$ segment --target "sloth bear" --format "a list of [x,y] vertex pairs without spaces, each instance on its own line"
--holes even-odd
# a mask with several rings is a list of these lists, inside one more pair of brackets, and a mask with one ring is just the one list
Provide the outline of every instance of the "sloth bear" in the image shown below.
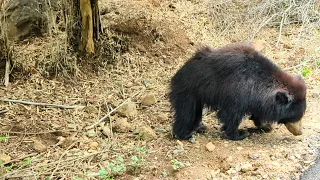
[[295,127],[295,123],[301,125],[301,119],[306,109],[306,86],[300,75],[293,77],[283,71],[266,57],[261,54],[250,45],[245,43],[236,43],[217,49],[213,49],[209,47],[202,47],[183,65],[171,79],[171,90],[169,97],[172,108],[175,111],[173,127],[173,135],[179,139],[187,139],[191,137],[193,131],[204,129],[205,127],[202,123],[202,110],[205,105],[212,110],[217,111],[217,116],[219,120],[223,125],[222,129],[226,138],[232,140],[241,140],[247,137],[249,134],[242,130],[238,130],[238,127],[245,115],[249,115],[257,127],[270,132],[272,123],[278,123],[285,124],[288,130],[295,135],[303,134]]

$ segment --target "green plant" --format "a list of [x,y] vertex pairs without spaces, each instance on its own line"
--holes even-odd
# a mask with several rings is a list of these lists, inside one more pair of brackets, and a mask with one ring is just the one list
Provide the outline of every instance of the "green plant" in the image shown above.
[[131,164],[130,164],[134,171],[138,168],[141,167],[144,163],[144,159],[142,158],[140,158],[136,156],[132,156],[131,159]]
[[140,154],[146,154],[147,153],[147,149],[146,151],[145,147],[138,147],[134,149]]
[[174,159],[171,160],[172,166],[172,167],[174,170],[178,170],[187,166],[187,164],[181,161]]
[[13,166],[11,165],[9,166],[4,166],[4,168],[7,172],[8,171],[12,170]]
[[23,167],[32,163],[32,159],[29,157],[27,158],[25,158],[19,165],[19,167]]
[[307,76],[307,74],[308,74],[312,71],[309,69],[303,69],[301,74],[302,74],[303,77]]
[[304,77],[306,77],[311,71],[312,70],[308,67],[310,67],[308,63],[308,61],[302,61],[301,63],[300,61],[300,66],[302,67],[298,68],[294,68],[295,73],[300,74]]
[[99,170],[99,174],[100,178],[104,178],[102,179],[107,178],[108,178],[108,174],[110,174],[104,169],[106,168],[102,168]]
[[126,168],[123,157],[122,156],[118,156],[118,158],[111,163],[108,163],[110,164],[106,167],[110,170],[110,174],[113,175],[119,175],[126,171]]
[[9,136],[7,135],[3,136],[0,137],[0,142],[4,142],[8,140]]

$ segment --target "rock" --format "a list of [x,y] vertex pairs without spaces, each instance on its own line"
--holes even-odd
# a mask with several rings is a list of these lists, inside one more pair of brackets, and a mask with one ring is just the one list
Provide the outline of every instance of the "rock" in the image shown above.
[[188,140],[189,142],[194,143],[196,142],[196,138],[195,135],[192,135]]
[[161,128],[156,128],[155,131],[161,133],[167,133],[169,131],[167,129]]
[[128,131],[132,130],[132,126],[131,124],[127,122],[127,118],[118,118],[113,125],[113,130],[116,132],[124,133],[126,132],[130,132]]
[[179,140],[177,140],[177,145],[183,147],[183,143]]
[[5,164],[11,161],[11,157],[8,155],[4,154],[0,154],[0,161],[1,163],[0,164],[4,164],[3,163]]
[[99,146],[100,145],[96,142],[91,142],[89,146],[89,149],[93,150],[97,150]]
[[231,168],[225,172],[229,175],[233,175],[238,173],[237,172],[234,168]]
[[254,177],[255,176],[261,175],[261,172],[258,170],[254,171],[251,173]]
[[168,174],[167,175],[166,171],[162,171],[164,172],[161,172],[161,177],[163,178],[167,178]]
[[41,143],[43,142],[36,140],[34,140],[33,148],[37,151],[39,152],[43,152],[47,150],[47,146]]
[[214,151],[215,147],[210,141],[206,146],[206,149],[211,152]]
[[231,164],[230,163],[226,161],[222,161],[220,167],[220,171],[224,173],[225,172],[231,168]]
[[128,101],[128,102],[124,104],[120,107],[119,108],[117,111],[118,114],[125,117],[132,117],[137,115],[138,114],[136,106],[136,104],[130,101]]
[[67,124],[68,129],[78,130],[77,129],[77,125],[75,124]]
[[91,129],[87,131],[88,138],[89,137],[93,137],[97,134],[96,133],[94,129]]
[[237,150],[241,151],[242,150],[245,148],[239,146],[238,148],[237,146]]
[[319,98],[319,93],[314,93],[316,92],[312,93],[312,97],[315,98]]
[[244,164],[243,163],[240,167],[240,171],[245,173],[246,172],[254,170],[253,169],[253,168],[252,164],[248,163]]
[[77,138],[73,137],[70,136],[70,137],[65,138],[61,136],[59,137],[58,138],[59,142],[56,144],[58,145],[62,148],[64,149],[68,148],[70,149],[77,144],[73,143],[77,141]]
[[149,94],[145,95],[141,102],[142,105],[149,106],[154,104],[158,101],[157,100],[154,94],[152,93],[147,93]]
[[104,126],[101,131],[103,135],[105,135],[107,137],[111,137],[112,133],[111,135],[111,131],[109,127],[108,126]]
[[156,119],[160,122],[167,122],[168,120],[168,116],[165,114],[158,114],[156,117]]
[[140,139],[146,140],[149,141],[147,140],[152,140],[157,138],[157,136],[153,129],[151,127],[147,126],[144,126],[140,127],[137,131],[137,133]]
[[86,112],[89,114],[98,114],[99,110],[94,106],[93,105],[89,105],[85,107],[84,110]]
[[48,22],[46,14],[46,5],[45,0],[10,0],[4,8],[5,14],[2,18],[6,18],[7,29],[8,35],[7,37],[14,40],[21,40],[31,35],[41,35],[47,31],[47,26]]
[[255,153],[250,154],[248,155],[249,157],[250,158],[254,160],[258,159],[259,157],[259,155]]

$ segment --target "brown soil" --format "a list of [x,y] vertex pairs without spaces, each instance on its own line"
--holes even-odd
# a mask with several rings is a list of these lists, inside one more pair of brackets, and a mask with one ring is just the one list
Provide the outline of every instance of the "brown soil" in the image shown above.
[[[144,0],[140,1],[114,1],[100,4],[105,13],[102,17],[103,25],[117,32],[122,33],[129,37],[131,46],[128,52],[122,54],[115,66],[107,68],[99,68],[98,72],[79,71],[75,78],[64,78],[59,76],[52,79],[44,78],[38,70],[33,71],[35,64],[31,60],[47,55],[53,37],[38,38],[29,43],[16,45],[16,57],[19,62],[26,61],[26,69],[30,70],[29,77],[13,72],[14,80],[7,89],[0,89],[0,94],[2,98],[71,105],[85,105],[85,109],[63,109],[4,102],[0,102],[0,137],[9,137],[0,141],[0,154],[10,156],[11,160],[5,164],[0,164],[0,175],[7,179],[43,179],[47,178],[60,179],[105,179],[109,177],[116,179],[299,179],[302,171],[310,165],[318,153],[320,142],[319,94],[320,84],[319,55],[320,39],[318,30],[307,36],[298,38],[300,28],[295,25],[285,26],[279,46],[275,46],[278,39],[279,28],[262,28],[253,41],[263,47],[262,52],[282,67],[293,67],[303,61],[307,61],[307,65],[296,67],[300,72],[308,68],[311,72],[304,77],[308,87],[307,100],[308,109],[303,119],[303,136],[294,136],[283,126],[277,125],[271,133],[254,133],[244,140],[235,142],[223,139],[214,113],[204,114],[204,122],[209,128],[205,134],[196,134],[194,142],[175,140],[171,135],[172,114],[167,96],[170,79],[175,72],[192,54],[199,45],[208,44],[216,47],[236,41],[244,41],[249,35],[248,29],[242,28],[238,33],[225,31],[218,33],[207,10],[208,0],[201,3],[193,1],[168,1]],[[129,98],[137,105],[138,114],[125,119],[126,129],[119,131],[110,131],[112,124],[122,118],[116,111],[103,122],[91,129],[86,129]],[[157,103],[147,106],[140,103],[147,93],[155,94]],[[149,139],[137,131],[143,126],[147,127],[147,132],[151,131],[149,127],[153,128]],[[252,121],[246,120],[242,123],[241,128],[253,127]],[[213,151],[208,151],[205,146],[210,142],[215,146]],[[35,146],[35,141],[48,147],[43,150]],[[103,172],[110,173],[102,178]],[[288,70],[294,74],[295,70]],[[117,165],[111,167],[112,163]]]

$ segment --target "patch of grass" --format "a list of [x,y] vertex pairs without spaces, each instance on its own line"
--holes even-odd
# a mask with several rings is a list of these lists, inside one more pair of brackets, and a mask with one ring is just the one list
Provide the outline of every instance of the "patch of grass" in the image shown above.
[[177,171],[187,166],[188,166],[188,164],[184,162],[180,161],[176,159],[172,159],[171,162],[173,170]]
[[7,142],[7,141],[9,137],[10,136],[6,135],[4,136],[0,136],[0,142]]
[[[112,177],[117,176],[122,174],[127,170],[124,160],[122,156],[118,156],[116,160],[114,160],[110,163],[109,164],[107,167],[107,168],[109,171],[109,177]],[[101,173],[103,172],[102,170]],[[99,172],[100,174],[100,171]]]

